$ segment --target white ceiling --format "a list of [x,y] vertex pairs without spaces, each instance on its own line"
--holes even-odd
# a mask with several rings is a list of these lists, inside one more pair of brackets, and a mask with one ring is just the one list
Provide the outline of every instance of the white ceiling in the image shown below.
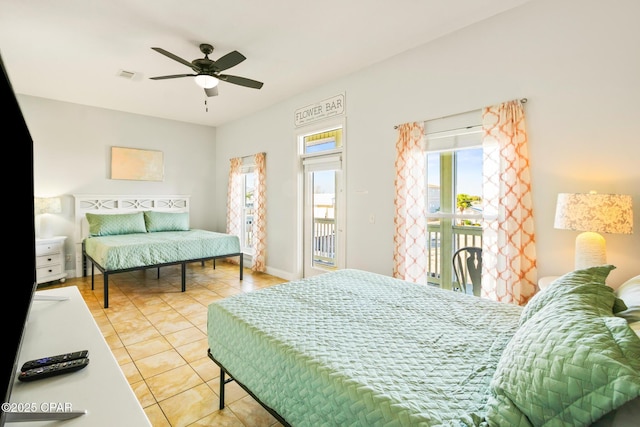
[[[0,50],[16,93],[211,126],[217,126],[260,110],[304,91],[386,59],[531,0],[325,0],[316,2],[301,0],[0,0]],[[215,50],[209,57],[214,60],[236,49],[248,59],[223,72],[265,82],[260,91],[221,81],[218,96],[207,98],[202,90],[189,78],[154,81],[148,77],[193,72],[189,68],[154,51],[150,47],[160,47],[188,61],[204,57],[198,48],[201,43],[213,44]],[[133,80],[121,77],[121,70],[135,73]]]

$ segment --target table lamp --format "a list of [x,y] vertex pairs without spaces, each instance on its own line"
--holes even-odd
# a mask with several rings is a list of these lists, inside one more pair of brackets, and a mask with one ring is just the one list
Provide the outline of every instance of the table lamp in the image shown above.
[[40,214],[37,238],[48,238],[53,236],[49,215],[52,214],[62,213],[61,200],[59,197],[52,197],[42,198],[36,197],[34,200],[34,212],[36,216]]
[[555,217],[554,228],[582,231],[576,238],[575,247],[575,270],[606,264],[606,246],[605,239],[600,233],[633,234],[632,197],[628,195],[606,194],[599,194],[595,192],[588,193],[558,193]]

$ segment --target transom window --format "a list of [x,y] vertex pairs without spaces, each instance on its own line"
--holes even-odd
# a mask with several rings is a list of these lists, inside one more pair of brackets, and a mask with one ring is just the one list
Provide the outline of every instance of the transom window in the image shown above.
[[327,151],[333,151],[342,148],[342,128],[312,134],[306,136],[303,138],[304,148],[304,154],[317,153]]

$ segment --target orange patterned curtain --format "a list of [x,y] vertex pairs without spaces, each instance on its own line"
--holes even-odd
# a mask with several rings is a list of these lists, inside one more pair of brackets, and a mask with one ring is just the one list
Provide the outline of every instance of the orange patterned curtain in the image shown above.
[[[242,227],[242,158],[232,158],[230,161],[230,167],[228,185],[227,216],[227,233],[238,236],[242,239],[241,233]],[[235,260],[228,259],[231,262],[235,262]]]
[[536,257],[530,174],[523,104],[518,100],[483,108],[483,207],[485,218],[483,230],[483,261],[482,296],[493,300],[523,305],[536,293]]
[[423,284],[427,284],[426,206],[425,197],[426,175],[426,157],[423,150],[424,124],[417,122],[398,125],[398,139],[396,143],[395,210],[394,257],[394,265],[393,276],[401,279]]
[[252,227],[254,251],[252,270],[262,272],[266,271],[265,259],[266,237],[266,153],[259,153],[254,156],[255,162],[255,170],[254,168],[255,177],[254,211]]

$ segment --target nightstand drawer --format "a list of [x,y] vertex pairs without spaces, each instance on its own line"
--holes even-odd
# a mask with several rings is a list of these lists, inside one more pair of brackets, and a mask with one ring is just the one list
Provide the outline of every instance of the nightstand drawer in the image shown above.
[[60,253],[56,253],[58,254],[39,256],[36,257],[36,268],[46,267],[52,265],[58,264],[62,264],[62,257]]
[[67,236],[55,236],[48,238],[36,238],[35,242],[36,266],[36,278],[37,284],[56,281],[65,282],[67,274],[65,268],[66,261],[64,242]]
[[36,278],[38,283],[50,276],[55,277],[51,280],[56,280],[56,278],[62,274],[62,264],[56,264],[58,265],[53,265],[45,267],[40,268],[36,268]]
[[36,244],[35,248],[37,257],[44,255],[57,254],[61,253],[62,249],[62,242],[52,242],[54,243]]

